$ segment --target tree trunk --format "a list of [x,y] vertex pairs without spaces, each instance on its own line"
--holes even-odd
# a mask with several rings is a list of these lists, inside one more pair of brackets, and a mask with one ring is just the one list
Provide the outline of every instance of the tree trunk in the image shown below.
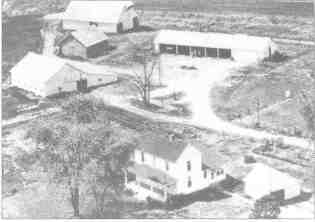
[[71,196],[71,201],[74,212],[74,217],[79,217],[80,213],[79,206],[79,188],[77,187],[72,187],[70,188]]

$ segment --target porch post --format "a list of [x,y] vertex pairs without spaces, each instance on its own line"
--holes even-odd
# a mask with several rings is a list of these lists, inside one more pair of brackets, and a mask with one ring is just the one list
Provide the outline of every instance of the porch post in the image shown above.
[[127,185],[128,181],[127,175],[127,171],[125,170],[123,170],[124,174],[124,181],[125,187]]

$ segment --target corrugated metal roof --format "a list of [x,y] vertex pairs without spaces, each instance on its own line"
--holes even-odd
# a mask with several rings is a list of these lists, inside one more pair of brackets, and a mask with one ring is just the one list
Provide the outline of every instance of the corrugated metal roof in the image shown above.
[[108,36],[104,33],[99,31],[85,30],[86,31],[78,30],[72,32],[71,35],[86,47],[88,47],[104,41],[107,40],[108,40]]
[[237,49],[250,50],[256,51],[265,50],[269,48],[272,43],[271,38],[265,37],[261,37],[251,36],[243,34],[230,34],[207,32],[209,33],[195,32],[188,31],[166,30],[160,30],[155,39],[155,43],[158,44],[162,43],[165,44],[186,45],[189,46],[216,48]]
[[124,9],[134,5],[132,1],[71,1],[63,15],[64,19],[72,20],[89,21],[93,22],[110,23],[118,23],[120,17],[123,10]]

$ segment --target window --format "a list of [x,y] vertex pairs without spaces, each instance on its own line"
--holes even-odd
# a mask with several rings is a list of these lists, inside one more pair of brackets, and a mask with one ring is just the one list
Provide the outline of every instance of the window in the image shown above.
[[187,161],[187,171],[191,171],[191,162],[189,161]]
[[166,163],[166,171],[170,170],[169,169],[169,164],[166,160],[165,165]]
[[215,174],[212,170],[211,175],[211,179],[214,179]]
[[188,177],[188,181],[187,186],[189,187],[193,186],[192,185],[191,177]]
[[187,57],[190,53],[190,51],[189,46],[178,46],[178,54],[183,55],[187,55]]
[[217,57],[217,49],[215,48],[206,48],[206,56],[209,57]]
[[99,83],[100,82],[104,80],[102,78],[98,78]]
[[145,160],[144,156],[144,152],[142,150],[141,155],[141,161],[144,162]]
[[203,174],[204,176],[204,178],[207,178],[207,171],[205,169]]
[[164,191],[161,189],[154,187],[153,186],[153,191],[158,194],[162,196],[164,196]]
[[219,49],[219,57],[222,58],[230,58],[231,56],[231,50],[229,49]]
[[61,92],[62,91],[62,87],[58,87],[58,91]]
[[89,25],[92,26],[94,25],[96,28],[98,25],[98,23],[96,22],[89,22]]

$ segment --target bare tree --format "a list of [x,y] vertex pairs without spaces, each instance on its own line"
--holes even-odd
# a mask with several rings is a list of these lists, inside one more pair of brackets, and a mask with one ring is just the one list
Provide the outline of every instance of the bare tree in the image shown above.
[[136,87],[138,95],[141,97],[142,101],[145,105],[150,105],[151,91],[153,87],[153,81],[154,73],[155,69],[158,64],[158,56],[154,54],[152,46],[152,41],[151,39],[140,45],[139,43],[132,42],[133,47],[132,52],[132,58],[133,62],[137,65],[138,69],[134,69],[134,77],[132,80],[133,85]]

